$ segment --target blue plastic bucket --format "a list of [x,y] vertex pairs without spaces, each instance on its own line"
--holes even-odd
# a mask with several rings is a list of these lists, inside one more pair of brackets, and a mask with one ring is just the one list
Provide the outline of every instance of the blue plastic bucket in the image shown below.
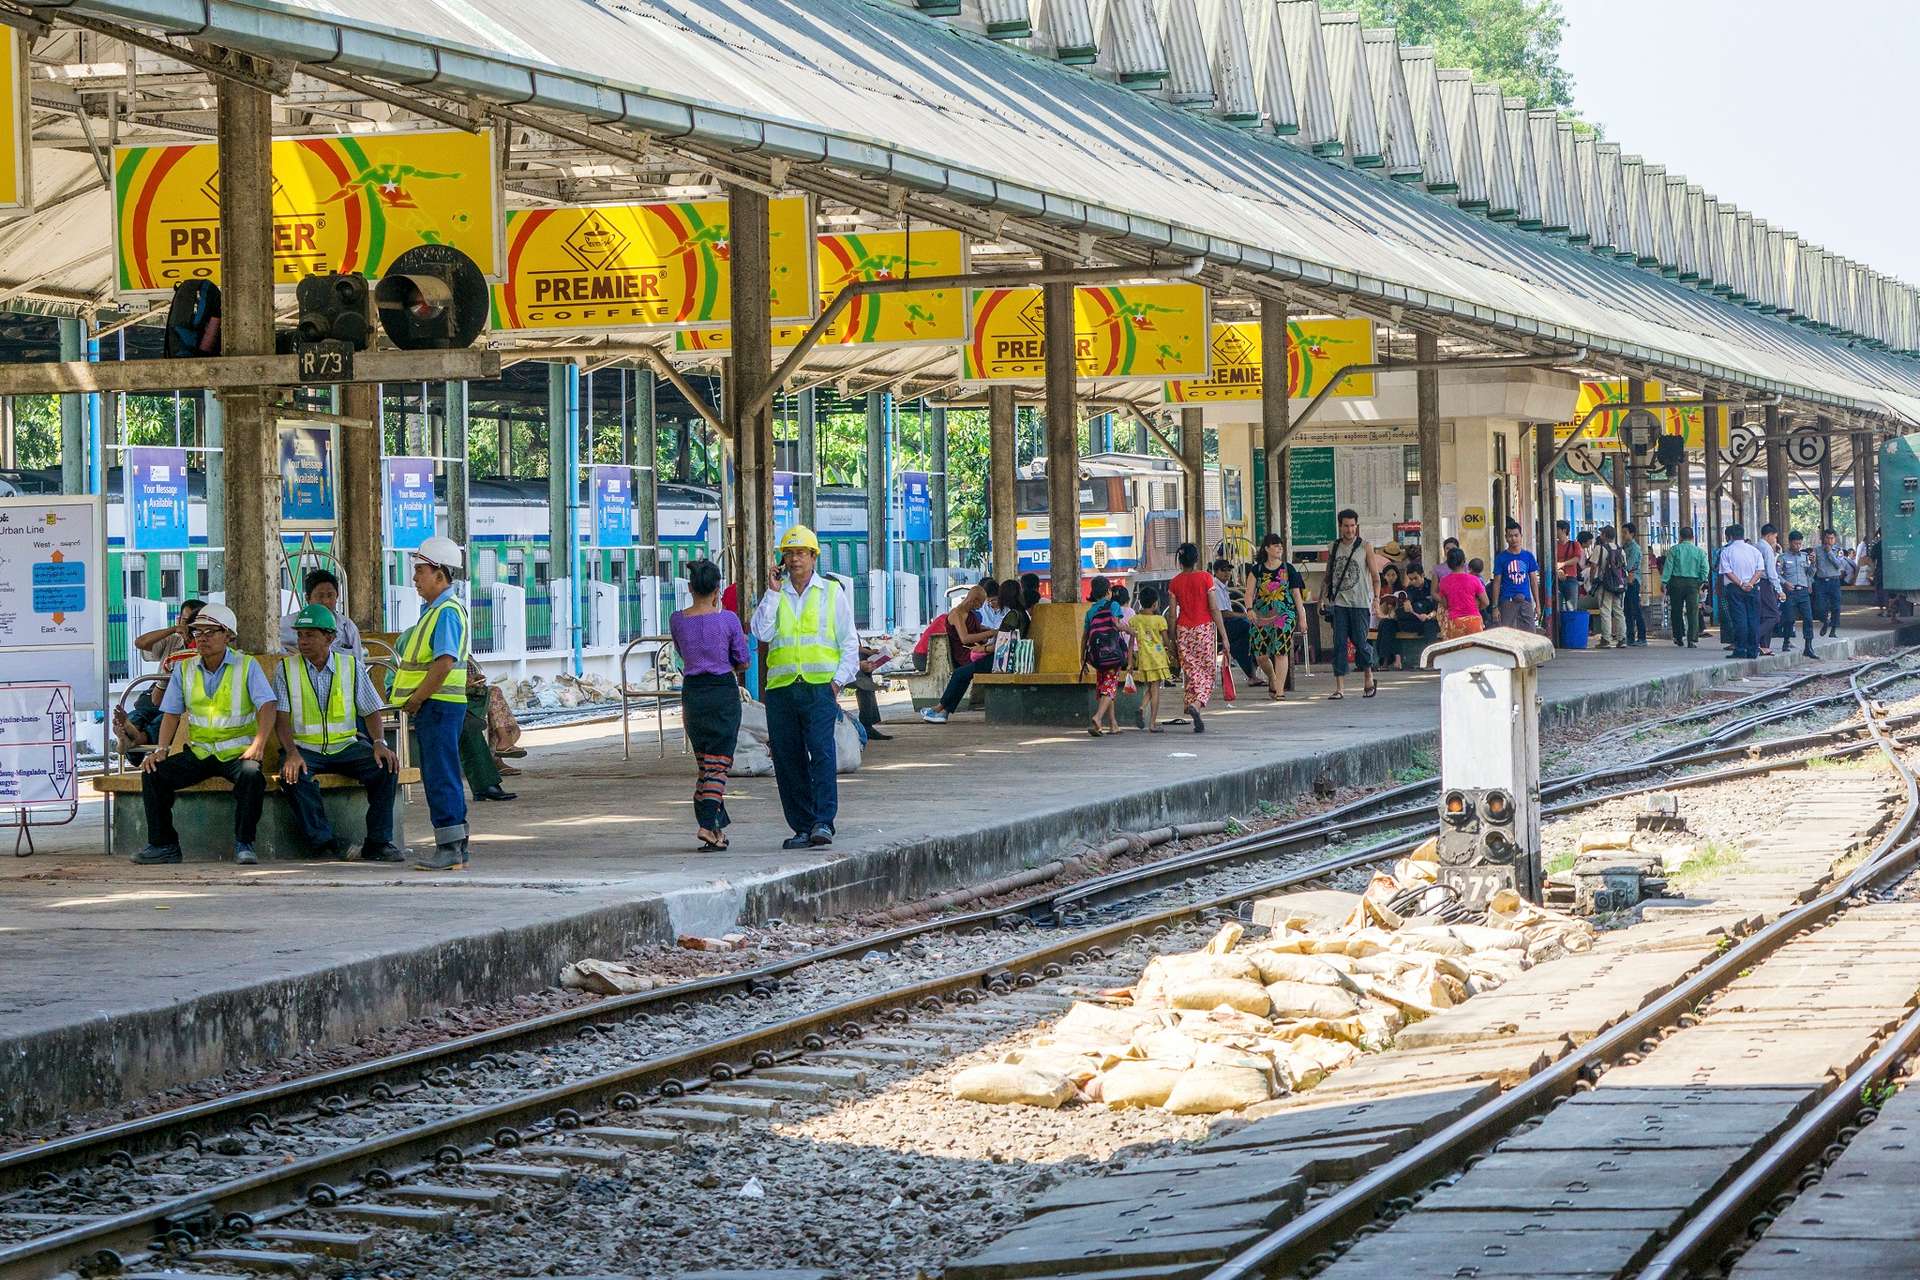
[[1561,644],[1564,649],[1587,649],[1589,640],[1591,616],[1586,610],[1565,610],[1561,614]]

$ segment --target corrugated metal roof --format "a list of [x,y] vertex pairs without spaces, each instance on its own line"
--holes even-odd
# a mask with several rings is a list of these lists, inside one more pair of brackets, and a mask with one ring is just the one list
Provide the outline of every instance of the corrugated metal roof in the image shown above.
[[[1402,184],[1391,184],[938,22],[883,0],[635,0],[555,6],[506,0],[303,0],[298,8],[255,0],[69,0],[74,10],[405,82],[561,109],[654,133],[843,168],[1021,216],[1039,216],[1280,278],[1300,278],[1375,306],[1403,304],[1714,378],[1821,399],[1887,407],[1920,422],[1920,362],[1850,345],[1611,262],[1558,240],[1501,228]],[[1740,257],[1751,263],[1752,217],[1746,216]],[[1850,301],[1865,289],[1855,269],[1843,296]],[[1282,15],[1312,4],[1282,0]]]

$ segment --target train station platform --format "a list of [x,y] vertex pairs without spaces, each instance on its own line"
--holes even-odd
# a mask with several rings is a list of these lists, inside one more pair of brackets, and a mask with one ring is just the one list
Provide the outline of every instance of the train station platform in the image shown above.
[[[1317,781],[1380,785],[1434,749],[1438,678],[1425,672],[1385,673],[1378,698],[1326,701],[1331,679],[1321,665],[1283,703],[1243,684],[1238,704],[1211,709],[1203,736],[1180,729],[1094,740],[1079,731],[991,727],[976,713],[933,727],[913,718],[902,693],[886,705],[892,741],[870,744],[862,770],[842,777],[839,837],[832,850],[787,852],[772,778],[734,779],[730,851],[696,852],[691,809],[692,765],[671,732],[661,757],[650,729],[635,735],[633,760],[623,760],[618,722],[529,732],[515,803],[475,805],[472,870],[449,877],[356,862],[136,867],[101,853],[101,810],[90,802],[74,827],[38,832],[39,854],[0,863],[0,1111],[0,1131],[360,1036],[461,1002],[499,1000],[551,985],[564,964],[583,957],[616,958],[638,945],[778,918],[801,920],[872,909],[1008,874],[1120,831],[1257,813],[1308,792]],[[1716,641],[1686,651],[1657,636],[1644,649],[1561,653],[1543,670],[1544,719],[1550,726],[1635,706],[1667,705],[1749,672],[1800,668],[1801,658],[1726,662]],[[1851,609],[1838,639],[1819,643],[1826,659],[1892,649],[1893,625]]]

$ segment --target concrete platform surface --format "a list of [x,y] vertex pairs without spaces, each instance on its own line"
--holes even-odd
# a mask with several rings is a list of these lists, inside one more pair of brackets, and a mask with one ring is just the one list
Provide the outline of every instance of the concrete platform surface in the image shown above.
[[[463,1000],[498,999],[552,983],[569,960],[620,955],[636,944],[774,918],[800,919],[881,906],[1010,872],[1117,831],[1256,812],[1262,802],[1283,804],[1325,776],[1338,783],[1382,783],[1436,744],[1437,676],[1387,673],[1378,698],[1332,701],[1324,665],[1282,703],[1243,683],[1237,705],[1209,710],[1205,735],[1181,728],[1095,740],[1079,732],[987,726],[976,713],[936,728],[911,717],[901,694],[887,708],[894,741],[870,744],[864,768],[842,778],[839,838],[832,850],[787,852],[772,778],[734,779],[729,852],[697,852],[691,811],[692,765],[670,732],[666,757],[657,754],[651,729],[635,735],[634,760],[622,761],[618,723],[529,732],[517,802],[473,805],[473,869],[447,877],[360,863],[194,864],[143,869],[100,853],[101,809],[91,800],[74,827],[38,832],[38,856],[0,860],[0,1099],[34,1099],[37,1113],[116,1099],[362,1034]],[[1667,703],[1756,670],[1780,670],[1801,661],[1724,662],[1715,643],[1687,651],[1657,637],[1644,649],[1559,654],[1542,674],[1548,723],[1621,707]],[[1893,647],[1889,625],[1854,615],[1822,650],[1829,658]],[[24,1118],[0,1104],[0,1128]]]

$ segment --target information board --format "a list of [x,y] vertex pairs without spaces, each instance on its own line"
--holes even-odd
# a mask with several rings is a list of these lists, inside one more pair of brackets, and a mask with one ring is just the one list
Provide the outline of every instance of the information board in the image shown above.
[[96,496],[22,496],[0,503],[0,685],[54,682],[70,686],[74,711],[103,710],[105,694],[103,650],[107,608],[104,569],[105,520],[102,500]]
[[592,468],[592,505],[594,525],[594,545],[600,548],[627,548],[633,545],[633,498],[631,470],[627,467],[618,465],[600,465]]
[[129,518],[129,546],[136,551],[182,551],[189,547],[189,499],[186,450],[180,448],[140,446],[126,449],[126,506]]
[[401,551],[418,549],[428,537],[437,534],[433,459],[418,457],[391,457],[386,460],[386,482],[388,545],[390,549]]
[[1289,461],[1290,545],[1297,549],[1331,544],[1337,536],[1334,461],[1334,449],[1330,447],[1304,448],[1295,447],[1286,451]]
[[36,682],[0,686],[0,809],[55,805],[71,808],[76,798],[75,718],[72,687],[62,683]]
[[900,474],[903,512],[902,528],[904,539],[910,542],[926,542],[932,539],[931,505],[929,475],[925,472],[909,471]]
[[279,464],[282,498],[281,527],[287,531],[331,531],[338,525],[336,434],[333,425],[283,421],[279,427]]

